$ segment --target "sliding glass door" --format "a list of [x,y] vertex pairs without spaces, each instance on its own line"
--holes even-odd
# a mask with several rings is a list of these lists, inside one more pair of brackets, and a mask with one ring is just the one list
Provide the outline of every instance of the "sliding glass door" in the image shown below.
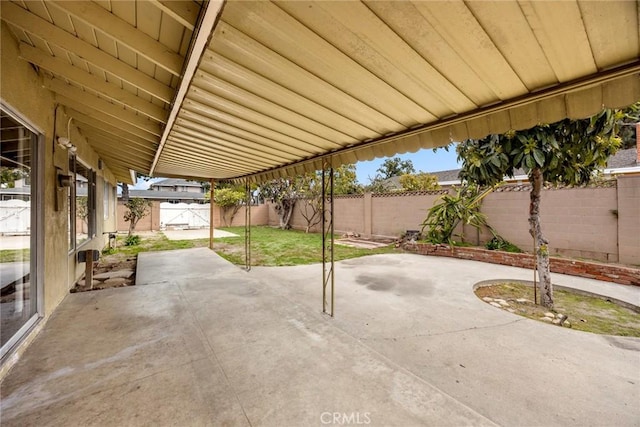
[[0,356],[4,356],[34,324],[38,317],[37,256],[38,203],[37,192],[37,156],[39,135],[24,124],[6,109],[1,107],[0,112],[0,293],[0,328],[1,350]]

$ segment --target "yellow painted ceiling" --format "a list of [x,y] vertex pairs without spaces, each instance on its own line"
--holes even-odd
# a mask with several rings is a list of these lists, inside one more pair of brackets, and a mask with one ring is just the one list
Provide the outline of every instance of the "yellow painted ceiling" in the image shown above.
[[156,175],[225,179],[247,177],[262,179],[321,168],[324,161],[335,165],[445,145],[455,141],[562,119],[586,117],[605,107],[622,107],[640,99],[640,7],[636,1],[370,1],[234,1],[201,3],[152,1],[50,2],[2,2],[0,17],[9,24],[19,41],[22,57],[38,66],[46,83],[77,120],[96,151],[109,156],[109,163],[121,176],[129,168]]

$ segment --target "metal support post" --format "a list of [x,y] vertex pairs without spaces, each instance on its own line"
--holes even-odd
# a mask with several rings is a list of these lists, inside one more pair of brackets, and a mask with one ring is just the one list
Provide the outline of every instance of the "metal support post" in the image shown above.
[[245,206],[245,270],[250,272],[251,268],[251,206],[252,200],[251,187],[249,181],[245,179],[245,189],[246,193]]
[[214,211],[215,207],[214,202],[214,194],[215,180],[211,178],[210,183],[210,191],[209,195],[210,195],[209,201],[210,205],[210,210],[209,215],[210,213],[209,224],[210,228],[209,239],[209,247],[212,251],[214,247]]
[[334,177],[332,164],[331,160],[324,162],[322,173],[322,222],[323,226],[322,241],[323,248],[322,252],[323,266],[323,313],[329,314],[332,318],[334,315],[334,218],[333,213]]

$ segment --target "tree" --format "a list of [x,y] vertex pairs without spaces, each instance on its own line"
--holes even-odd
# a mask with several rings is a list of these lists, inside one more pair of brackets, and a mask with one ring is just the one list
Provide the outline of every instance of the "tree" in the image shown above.
[[[214,203],[223,209],[222,216],[225,226],[228,226],[232,224],[233,220],[245,198],[245,191],[237,186],[235,187],[227,187],[214,190]],[[208,193],[206,198],[210,198],[210,193]]]
[[264,183],[260,188],[260,194],[264,199],[272,202],[279,217],[279,227],[282,229],[290,229],[290,224],[291,216],[300,192],[301,181],[298,176],[293,178],[280,178]]
[[399,157],[395,157],[386,159],[383,163],[377,170],[378,173],[383,180],[385,180],[395,176],[401,176],[407,174],[414,174],[415,170],[413,164],[411,160],[403,160]]
[[635,147],[637,145],[636,132],[636,123],[640,122],[640,101],[622,110],[623,116],[619,123],[620,127],[620,136],[622,140],[622,148],[626,149]]
[[361,194],[363,191],[363,187],[357,182],[356,169],[355,164],[344,164],[334,169],[334,195]]
[[301,177],[299,202],[301,203],[300,213],[306,222],[305,231],[307,233],[315,226],[319,224],[322,220],[322,179],[321,172],[313,172],[305,174]]
[[83,223],[88,226],[88,219],[90,211],[89,207],[88,198],[87,196],[78,196],[76,199],[76,217],[81,219]]
[[151,202],[148,200],[137,197],[129,199],[125,204],[126,211],[124,216],[124,220],[130,223],[129,229],[128,236],[132,235],[139,220],[150,214]]
[[438,182],[438,178],[434,175],[422,172],[415,174],[405,174],[400,177],[400,183],[404,191],[426,191],[437,190],[441,188]]
[[[455,195],[446,194],[441,196],[439,200],[429,211],[427,217],[422,224],[422,232],[427,227],[426,240],[435,244],[448,243],[453,246],[454,232],[459,223],[470,225],[478,229],[484,226],[488,227],[495,237],[495,232],[488,225],[486,216],[480,210],[481,203],[484,198],[493,191],[494,187],[490,187],[481,192],[480,186],[475,184],[466,184],[460,187],[454,188]],[[464,230],[462,234],[457,236],[464,242]]]
[[385,193],[389,191],[390,185],[387,179],[383,178],[381,174],[376,174],[374,178],[369,177],[369,184],[364,187],[364,192],[375,193]]
[[[279,218],[279,227],[283,229],[290,229],[290,222],[294,207],[299,200],[302,204],[300,213],[307,222],[306,228],[307,232],[321,221],[322,184],[321,171],[317,171],[289,178],[281,178],[264,183],[260,188],[259,193],[262,198],[273,203]],[[357,194],[363,191],[362,187],[357,183],[355,165],[347,164],[334,169],[334,195],[351,194]]]
[[[305,232],[308,233],[311,229],[322,221],[322,171],[316,171],[299,176],[299,194],[298,201],[301,205],[299,211],[306,223]],[[334,183],[334,195],[358,194],[362,193],[362,186],[357,182],[356,173],[356,169],[354,164],[345,164],[333,169],[334,174],[333,179]]]
[[17,168],[13,168],[2,166],[0,169],[0,188],[15,188],[15,181],[19,180],[23,178],[27,175],[23,170]]
[[522,168],[528,175],[531,186],[529,216],[530,233],[534,239],[541,300],[541,304],[549,308],[553,308],[553,292],[551,282],[549,264],[549,242],[542,233],[540,222],[540,195],[544,183],[571,185],[581,185],[589,182],[597,170],[605,167],[608,158],[620,148],[621,141],[618,135],[618,123],[623,115],[620,111],[605,110],[590,118],[579,120],[566,119],[552,124],[542,124],[526,130],[509,132],[503,135],[491,135],[479,140],[466,140],[457,146],[458,160],[462,162],[461,179],[485,185],[493,185],[503,180],[504,176],[514,176],[515,169]]

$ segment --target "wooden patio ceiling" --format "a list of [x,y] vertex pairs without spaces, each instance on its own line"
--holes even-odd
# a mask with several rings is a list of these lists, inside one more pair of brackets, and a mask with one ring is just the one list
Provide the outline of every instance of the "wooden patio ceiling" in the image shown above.
[[529,127],[538,123],[589,116],[603,107],[622,107],[640,99],[640,8],[636,1],[346,1],[232,1],[200,3],[189,1],[131,1],[83,2],[55,1],[1,2],[0,17],[8,23],[20,44],[21,57],[37,66],[45,84],[67,108],[98,153],[109,157],[108,164],[124,180],[128,168],[155,175],[223,179],[250,177],[256,180],[321,168],[324,159],[331,159],[333,165],[445,145],[451,141]]

